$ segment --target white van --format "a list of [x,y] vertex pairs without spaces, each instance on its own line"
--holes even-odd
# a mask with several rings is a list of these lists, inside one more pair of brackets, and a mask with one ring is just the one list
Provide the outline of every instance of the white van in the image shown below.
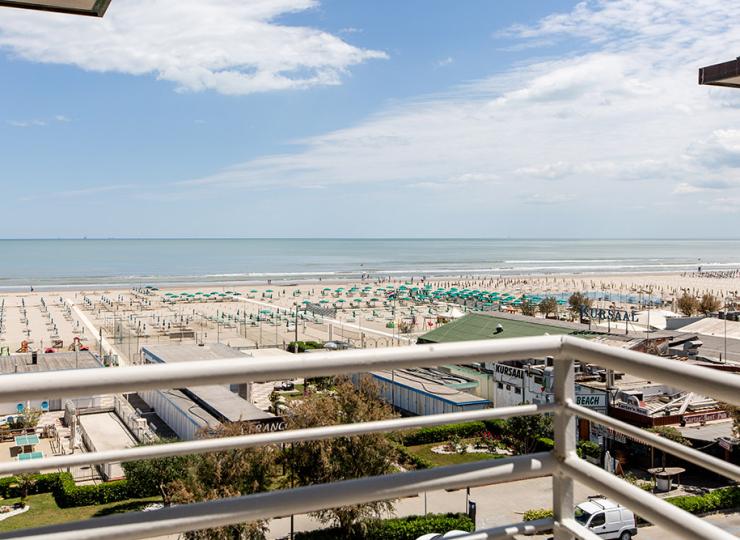
[[582,525],[601,538],[608,540],[629,540],[638,533],[633,512],[606,498],[594,497],[585,502],[578,504],[575,510],[575,518]]

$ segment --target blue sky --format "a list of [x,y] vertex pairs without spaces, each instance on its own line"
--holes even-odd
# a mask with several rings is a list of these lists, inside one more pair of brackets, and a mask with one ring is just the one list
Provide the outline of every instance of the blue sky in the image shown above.
[[733,57],[740,36],[718,1],[616,0],[609,2],[441,1],[195,0],[114,0],[104,20],[4,9],[0,13],[0,152],[3,216],[0,237],[341,236],[610,237],[736,237],[740,218],[740,133],[737,129],[740,92],[696,86],[696,68]]

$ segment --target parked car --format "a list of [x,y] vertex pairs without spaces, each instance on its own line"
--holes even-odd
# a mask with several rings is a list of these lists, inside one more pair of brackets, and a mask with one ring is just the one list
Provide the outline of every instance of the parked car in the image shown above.
[[608,499],[600,497],[594,497],[585,502],[578,504],[575,510],[575,518],[582,525],[601,538],[608,540],[629,540],[638,533],[635,518],[632,511]]
[[294,383],[291,381],[281,381],[283,382],[279,382],[274,385],[274,390],[277,391],[289,391],[294,389],[295,387]]

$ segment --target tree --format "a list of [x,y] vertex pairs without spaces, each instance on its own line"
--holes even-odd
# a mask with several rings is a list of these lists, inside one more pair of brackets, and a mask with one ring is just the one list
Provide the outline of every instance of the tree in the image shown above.
[[568,301],[570,310],[574,316],[580,316],[581,310],[590,308],[592,304],[592,300],[587,296],[579,292],[575,292],[570,296]]
[[513,417],[507,421],[506,435],[510,440],[517,451],[521,454],[527,454],[533,452],[537,445],[539,438],[552,437],[552,420],[550,416],[544,415],[533,415],[529,416],[523,416]]
[[540,302],[539,307],[539,311],[547,318],[552,314],[557,315],[558,309],[558,305],[557,300],[553,297],[546,297]]
[[24,505],[29,493],[34,487],[36,484],[36,475],[29,473],[21,473],[16,476],[16,483],[21,494],[20,498],[20,502]]
[[[238,448],[195,456],[187,470],[181,472],[180,477],[169,485],[173,503],[185,504],[250,494],[267,491],[270,486],[275,460],[275,450],[271,446],[257,448]],[[186,533],[186,538],[193,540],[261,540],[265,538],[267,527],[266,522],[260,522],[236,524],[217,528]],[[200,435],[205,438],[238,436],[253,433],[253,426],[245,423],[221,424],[217,430]]]
[[735,439],[740,439],[740,407],[731,404],[725,403],[721,403],[720,406],[728,413],[730,417],[733,421],[732,436]]
[[527,299],[523,299],[519,307],[523,315],[530,316],[534,316],[536,312],[536,305]]
[[[195,456],[171,456],[173,457],[156,458],[130,462],[122,464],[128,483],[133,493],[143,497],[158,493],[162,495],[164,504],[168,506],[173,502],[171,485],[183,475],[183,471],[187,470]],[[173,440],[163,439],[151,444],[163,444],[173,442]]]
[[[383,434],[375,433],[324,440],[295,443],[285,451],[284,459],[291,469],[287,483],[302,485],[319,484],[369,476],[383,475],[393,471],[397,455],[397,451],[393,443]],[[361,377],[356,388],[347,378],[338,380],[333,394],[323,393],[312,393],[302,400],[292,402],[285,416],[289,429],[301,429],[319,426],[356,423],[386,419],[394,416],[391,407],[379,400],[377,387],[366,377]],[[380,517],[382,513],[393,509],[392,501],[382,501],[321,511],[314,514],[321,522],[339,526],[345,539],[363,527],[363,522],[370,518]]]
[[722,304],[721,300],[709,293],[705,293],[702,297],[699,306],[699,310],[705,315],[709,315],[710,313],[718,311],[721,308]]
[[42,409],[32,408],[28,408],[23,410],[10,424],[11,429],[19,429],[34,428],[38,425],[40,418],[43,413]]
[[[647,430],[660,436],[685,446],[691,447],[692,445],[690,441],[682,435],[680,431],[674,427],[670,426],[657,426]],[[662,451],[662,467],[665,468],[666,464],[666,452]]]
[[682,296],[678,298],[677,302],[677,306],[680,312],[687,316],[691,316],[697,313],[700,307],[699,303],[695,297],[686,292]]

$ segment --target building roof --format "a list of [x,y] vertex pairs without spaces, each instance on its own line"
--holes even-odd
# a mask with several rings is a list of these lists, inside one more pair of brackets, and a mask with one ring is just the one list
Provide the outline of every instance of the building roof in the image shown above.
[[142,351],[147,357],[156,362],[165,363],[211,360],[244,357],[249,356],[242,352],[221,343],[212,343],[201,346],[189,344],[183,344],[147,345],[142,347]]
[[371,375],[377,378],[393,384],[411,389],[419,393],[456,405],[491,404],[491,402],[478,396],[468,393],[444,384],[445,379],[439,378],[435,383],[434,374],[426,373],[422,374],[410,370],[402,369],[390,371],[391,370],[375,371],[371,372]]
[[41,372],[74,369],[103,368],[103,367],[94,354],[89,351],[79,351],[78,353],[72,352],[38,353],[37,358],[37,364],[32,364],[32,353],[27,353],[15,354],[8,356],[4,356],[0,357],[0,374],[25,373]]
[[[486,313],[469,313],[463,317],[448,323],[423,335],[418,338],[418,343],[436,343],[453,342],[488,339],[499,339],[517,337],[541,336],[547,334],[553,335],[570,334],[577,330],[571,327],[558,324],[549,324],[530,317],[526,321],[519,318],[503,317]],[[504,331],[497,334],[496,329],[499,324],[503,327]]]
[[201,407],[218,419],[229,422],[246,422],[267,420],[276,418],[273,414],[264,411],[232,392],[226,386],[216,385],[191,387],[182,390],[183,394],[191,398]]
[[708,423],[704,425],[698,425],[676,426],[676,429],[685,437],[690,439],[706,441],[710,442],[722,437],[732,437],[733,420],[729,419],[721,421]]

